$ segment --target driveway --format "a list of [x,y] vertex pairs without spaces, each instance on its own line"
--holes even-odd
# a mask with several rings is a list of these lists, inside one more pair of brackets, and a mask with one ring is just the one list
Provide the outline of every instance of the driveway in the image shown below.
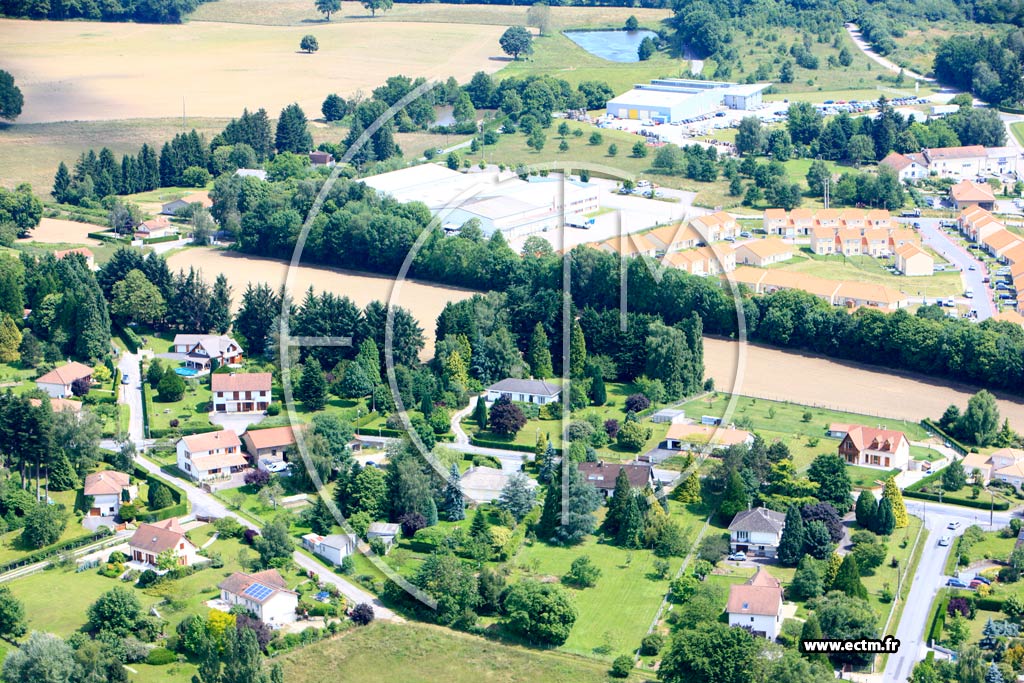
[[240,436],[252,425],[260,422],[265,418],[265,414],[261,412],[237,413],[218,413],[214,412],[209,414],[209,418],[211,423],[222,426],[224,429],[233,431]]
[[[988,319],[995,314],[991,291],[988,284],[983,281],[987,273],[986,268],[971,252],[947,234],[939,225],[940,219],[934,218],[920,218],[914,220],[920,224],[920,232],[925,243],[960,270],[965,286],[971,288],[974,294],[973,298],[959,300],[968,305],[978,321]],[[973,266],[975,270],[969,270]]]
[[130,411],[128,435],[129,439],[136,444],[140,444],[144,438],[144,430],[142,405],[143,401],[142,396],[140,369],[141,356],[126,351],[121,353],[118,362],[118,367],[123,377],[129,377],[129,383],[120,385],[119,402],[127,405]]

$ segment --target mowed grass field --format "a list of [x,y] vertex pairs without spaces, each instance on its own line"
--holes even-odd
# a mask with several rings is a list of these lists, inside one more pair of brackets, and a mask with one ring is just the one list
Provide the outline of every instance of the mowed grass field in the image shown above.
[[477,70],[495,71],[505,64],[498,42],[502,26],[444,23],[389,22],[380,18],[366,25],[340,22],[316,26],[320,51],[310,55],[299,50],[299,41],[310,29],[304,26],[248,26],[211,22],[176,25],[149,25],[124,23],[0,21],[0,34],[4,35],[4,67],[13,74],[26,99],[20,123],[165,117],[188,115],[213,117],[238,115],[244,106],[276,112],[289,103],[298,102],[309,112],[315,112],[330,91],[352,97],[357,91],[368,92],[395,74],[444,80],[451,76],[464,83]]
[[886,262],[870,256],[845,257],[841,256],[821,256],[812,254],[808,251],[802,250],[795,252],[793,259],[771,266],[775,269],[801,273],[834,280],[843,280],[879,284],[910,295],[922,295],[926,297],[936,297],[957,296],[963,289],[963,283],[960,271],[937,272],[931,276],[911,277],[896,275],[885,269]]
[[[391,10],[379,12],[374,19],[360,2],[345,1],[341,3],[341,10],[331,16],[330,23],[392,21],[415,22],[462,23],[505,26],[526,25],[527,5],[496,5],[407,3],[395,4]],[[190,23],[207,21],[270,25],[300,25],[312,28],[317,24],[327,24],[324,15],[316,10],[314,4],[305,0],[265,0],[255,3],[250,0],[220,0],[214,3],[205,3],[189,16]],[[553,29],[615,27],[622,26],[628,16],[635,15],[643,26],[654,28],[662,20],[671,16],[671,11],[661,9],[613,7],[551,7],[551,23]]]
[[[362,681],[366,683],[478,683],[482,681],[517,683],[535,682],[552,683],[606,683],[608,664],[560,654],[511,646],[438,627],[411,622],[399,625],[374,621],[370,626],[352,630],[339,637],[290,652],[277,659],[284,665],[285,680],[291,683],[320,683],[327,680]],[[640,679],[641,674],[633,673],[632,678]]]

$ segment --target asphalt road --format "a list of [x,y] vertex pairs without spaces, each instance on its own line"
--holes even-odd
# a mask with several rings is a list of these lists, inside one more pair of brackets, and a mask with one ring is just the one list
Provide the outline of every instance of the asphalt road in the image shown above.
[[[993,525],[989,525],[989,512],[935,503],[906,499],[906,505],[909,513],[923,518],[930,535],[924,542],[925,546],[895,635],[900,642],[900,652],[889,657],[883,676],[883,683],[904,683],[909,676],[915,663],[924,659],[927,652],[926,631],[933,601],[940,586],[944,586],[949,577],[944,574],[944,565],[953,545],[939,547],[938,542],[943,535],[958,536],[970,525],[977,524],[984,530],[996,530],[1009,524],[1011,512],[995,512],[992,516]],[[948,530],[947,525],[952,522],[960,522],[961,526],[957,531]]]
[[121,353],[118,362],[118,368],[123,376],[129,378],[129,384],[120,384],[120,393],[119,402],[128,405],[130,411],[128,435],[130,440],[137,445],[141,444],[144,438],[141,380],[139,366],[140,354],[131,354],[126,351]]
[[[972,288],[974,296],[970,299],[961,298],[961,302],[969,304],[979,321],[992,317],[995,313],[991,291],[983,279],[987,273],[985,266],[967,249],[962,246],[941,229],[938,218],[921,218],[912,220],[920,224],[920,230],[924,243],[931,247],[943,257],[952,263],[960,270],[968,288]],[[976,270],[969,270],[972,265]]]

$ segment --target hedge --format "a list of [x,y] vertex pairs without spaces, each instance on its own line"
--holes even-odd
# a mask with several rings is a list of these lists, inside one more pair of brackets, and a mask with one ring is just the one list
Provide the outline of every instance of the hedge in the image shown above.
[[148,238],[144,238],[142,241],[144,245],[147,245],[160,243],[178,240],[183,238],[180,235],[176,234],[166,235],[162,237]]
[[143,396],[142,405],[143,420],[144,434],[146,438],[151,438],[149,422],[149,413],[151,406],[150,389],[148,381],[146,381],[142,371],[142,362],[140,359],[139,366],[139,373]]
[[[941,486],[941,470],[910,485],[903,490],[903,496],[922,500],[940,502],[939,494],[923,492],[918,490],[924,486],[937,485]],[[1009,509],[1009,502],[1001,501],[993,505],[991,501],[964,499],[957,498],[951,501],[948,496],[943,496],[942,502],[954,505],[980,509],[992,509],[1004,511]]]
[[944,627],[946,611],[950,596],[943,588],[935,601],[935,605],[928,634],[928,640],[933,644],[938,642],[941,638]]
[[37,550],[21,558],[0,565],[0,574],[53,557],[67,550],[71,550],[97,542],[112,535],[107,527],[102,527],[103,531],[99,531],[88,536],[72,539]]
[[158,439],[173,435],[180,435],[184,436],[223,430],[221,425],[204,425],[186,426],[175,428],[157,428],[148,430],[150,438]]
[[[392,438],[402,438],[408,433],[403,430],[399,430],[388,428],[371,429],[361,428],[356,428],[355,433],[359,435],[370,436],[376,436]],[[454,441],[454,434],[448,433],[449,434],[435,435],[436,440],[448,442]]]
[[141,338],[131,329],[127,327],[120,327],[118,330],[118,335],[121,339],[130,353],[137,353],[142,346]]
[[113,234],[111,231],[104,231],[100,232],[91,232],[87,233],[87,237],[104,241],[121,242],[125,242],[126,240]]
[[[484,439],[474,435],[471,438],[472,445],[482,447],[530,453],[535,453],[535,446],[524,445],[500,441],[495,441]],[[557,456],[562,456],[562,448],[553,448]]]
[[133,469],[133,475],[138,479],[144,479],[150,487],[157,483],[169,489],[175,504],[171,506],[146,514],[144,521],[153,522],[186,515],[189,513],[189,503],[185,492],[176,486],[152,474],[136,463]]
[[923,418],[920,423],[923,428],[927,431],[931,431],[944,438],[951,446],[951,447],[962,455],[966,455],[970,450],[969,448],[946,432],[929,418]]

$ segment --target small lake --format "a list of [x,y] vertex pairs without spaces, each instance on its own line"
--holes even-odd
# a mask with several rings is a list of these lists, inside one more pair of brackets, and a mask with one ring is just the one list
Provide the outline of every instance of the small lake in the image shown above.
[[590,53],[607,60],[617,62],[639,62],[637,51],[640,44],[646,36],[656,40],[658,35],[654,32],[647,30],[626,31],[622,30],[604,30],[600,31],[565,31],[564,35]]

